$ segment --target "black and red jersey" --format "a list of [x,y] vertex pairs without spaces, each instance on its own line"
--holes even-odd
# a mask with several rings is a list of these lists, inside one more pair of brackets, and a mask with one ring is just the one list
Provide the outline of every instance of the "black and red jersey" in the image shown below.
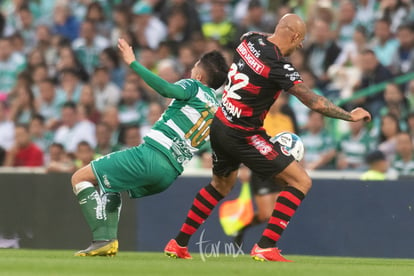
[[267,40],[267,36],[259,33],[250,33],[243,36],[243,40],[236,49],[233,63],[228,74],[228,79],[224,91],[221,105],[216,114],[216,116],[226,125],[233,128],[245,130],[254,130],[261,129],[263,125],[263,121],[270,107],[278,97],[282,90],[288,91],[295,84],[303,81],[296,69],[281,55],[280,51],[274,44]]

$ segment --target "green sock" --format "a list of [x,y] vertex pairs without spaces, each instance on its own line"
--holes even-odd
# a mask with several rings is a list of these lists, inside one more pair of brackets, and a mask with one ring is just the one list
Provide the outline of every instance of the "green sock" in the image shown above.
[[94,187],[89,187],[82,190],[77,194],[77,198],[81,208],[83,214],[92,232],[93,236],[93,240],[106,240],[110,239],[107,234],[106,225],[106,221],[107,219],[104,206],[103,206],[101,197],[97,191]]
[[122,206],[122,202],[120,193],[106,193],[101,196],[102,202],[105,207],[106,221],[106,227],[107,235],[108,239],[117,239],[118,225],[121,207]]

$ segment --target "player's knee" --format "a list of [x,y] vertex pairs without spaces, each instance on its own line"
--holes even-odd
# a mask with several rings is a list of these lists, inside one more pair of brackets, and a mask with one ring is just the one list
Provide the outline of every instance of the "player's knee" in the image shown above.
[[81,177],[80,176],[79,170],[78,170],[72,175],[71,179],[71,183],[73,187],[78,183],[82,181]]
[[306,174],[299,179],[299,180],[297,184],[297,188],[302,191],[302,192],[306,194],[311,188],[312,186],[312,179]]

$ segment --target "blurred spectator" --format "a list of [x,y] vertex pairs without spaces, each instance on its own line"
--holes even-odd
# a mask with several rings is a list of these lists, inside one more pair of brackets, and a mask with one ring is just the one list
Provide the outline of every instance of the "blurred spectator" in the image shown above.
[[109,41],[104,37],[98,34],[96,27],[93,21],[86,20],[83,21],[81,26],[80,37],[73,41],[72,46],[79,60],[83,65],[88,73],[92,73],[94,69],[99,63],[99,54],[101,51],[109,46]]
[[[377,58],[375,54],[372,50],[366,49],[362,51],[359,57],[359,67],[362,73],[362,76],[359,85],[355,88],[362,89],[390,79],[392,76],[391,72],[380,63]],[[384,100],[383,91],[376,91],[375,93],[364,98],[359,98],[358,103],[363,105],[372,115],[374,117],[378,116],[378,112],[384,105]]]
[[399,46],[392,57],[391,67],[391,71],[396,75],[404,74],[410,72],[414,72],[414,23],[409,24],[405,24],[398,27],[397,33],[397,37],[399,42]]
[[102,117],[101,122],[106,124],[109,126],[111,134],[111,145],[115,145],[118,144],[119,139],[120,125],[118,108],[116,107],[111,106],[107,108],[106,108],[102,114]]
[[31,118],[36,112],[34,94],[29,86],[19,86],[16,91],[16,97],[12,102],[9,115],[11,120],[17,124],[23,124],[27,126],[29,123]]
[[391,114],[381,116],[381,123],[379,137],[379,142],[377,148],[382,151],[390,162],[394,161],[396,150],[396,139],[397,135],[400,131],[399,122],[396,116]]
[[365,164],[364,159],[367,154],[372,151],[375,145],[375,142],[369,134],[367,130],[363,121],[359,121],[357,122],[349,122],[350,130],[341,137],[338,143],[337,150],[337,168],[342,170],[343,169],[354,169],[359,170],[363,169]]
[[375,22],[374,35],[370,44],[372,49],[375,53],[378,59],[381,64],[387,67],[391,65],[393,55],[398,48],[399,44],[397,39],[395,39],[391,31],[390,26],[390,22],[385,19],[380,19]]
[[390,22],[391,31],[396,33],[397,28],[408,18],[409,12],[409,5],[403,0],[381,0],[380,2],[379,9],[377,13],[377,18],[384,18]]
[[75,169],[79,169],[87,165],[93,160],[99,157],[100,155],[95,154],[94,150],[93,149],[89,143],[85,141],[82,141],[78,143],[77,148],[75,155]]
[[121,64],[118,54],[118,53],[114,48],[110,47],[109,48],[105,48],[101,53],[99,58],[100,60],[100,65],[107,68],[110,74],[110,80],[120,88],[123,87],[125,75],[126,75],[126,71],[125,67]]
[[56,63],[56,68],[58,75],[62,73],[62,71],[63,71],[69,68],[77,73],[77,74],[82,81],[87,81],[89,77],[89,75],[86,71],[84,67],[80,62],[76,56],[75,52],[74,51],[70,46],[66,45],[65,45],[58,50],[58,55]]
[[329,168],[329,164],[335,156],[335,146],[332,137],[325,128],[325,124],[323,115],[314,111],[309,111],[309,117],[308,122],[306,126],[306,129],[301,135],[303,142],[306,151],[304,155],[304,167],[310,170],[323,169]]
[[36,114],[31,118],[29,126],[29,132],[32,142],[33,142],[41,149],[43,153],[48,153],[49,147],[52,144],[53,140],[53,133],[47,130],[46,127],[45,122],[45,118],[41,115]]
[[50,53],[47,52],[50,50],[51,44],[52,35],[48,25],[42,24],[36,26],[35,40],[37,48],[42,50],[46,55],[45,54],[46,60],[48,65],[50,65]]
[[59,78],[59,82],[60,84],[58,88],[59,92],[59,96],[60,96],[64,97],[64,101],[72,101],[76,103],[79,101],[80,96],[82,87],[82,83],[77,72],[75,68],[64,68],[60,73]]
[[[289,99],[289,104],[293,111],[297,120],[298,126],[301,130],[305,127],[308,121],[310,109],[301,102],[297,97],[291,96]],[[323,94],[321,90],[316,87],[315,88],[316,82],[316,78],[310,71],[305,69],[306,70],[299,71],[300,74],[305,84],[316,93],[316,94],[321,95]]]
[[224,0],[213,0],[211,3],[211,9],[210,11],[211,21],[202,24],[202,32],[205,37],[215,40],[219,42],[221,46],[233,47],[234,42],[239,39],[236,36],[236,29],[232,22],[228,21],[228,10],[226,6],[227,2]]
[[113,26],[111,28],[110,40],[112,46],[116,46],[118,42],[118,40],[121,36],[121,34],[127,32],[129,29],[130,23],[132,16],[129,6],[121,3],[121,4],[115,6],[112,11]]
[[65,1],[61,1],[54,7],[53,18],[53,23],[52,28],[53,32],[62,36],[72,41],[78,38],[80,25],[76,18],[72,14],[69,5],[64,2]]
[[383,152],[382,152],[378,150],[376,151],[370,152],[370,153],[366,155],[365,160],[369,167],[368,171],[367,171],[361,175],[360,179],[362,180],[369,181],[374,181],[385,180],[386,178],[386,172],[388,171],[389,167],[389,163],[386,158]]
[[309,70],[308,68],[307,70],[307,65],[305,61],[305,52],[303,48],[301,48],[296,50],[290,55],[289,59],[293,66],[297,71]]
[[396,154],[397,152],[396,158],[392,163],[392,168],[397,171],[398,177],[414,177],[414,153],[413,142],[411,136],[406,132],[401,132],[397,135],[396,142]]
[[43,63],[32,66],[29,66],[32,68],[27,68],[26,72],[30,72],[31,78],[33,82],[31,87],[33,92],[36,97],[39,96],[39,84],[44,80],[49,78],[48,69],[47,65]]
[[19,29],[19,33],[22,35],[24,43],[24,53],[28,53],[32,48],[34,48],[36,42],[35,38],[36,30],[33,15],[28,6],[24,6],[19,9],[18,14],[18,19],[19,19],[17,28]]
[[312,72],[318,79],[317,86],[320,87],[324,87],[329,81],[327,73],[328,68],[332,65],[337,58],[341,50],[337,45],[335,41],[331,39],[331,33],[330,28],[328,23],[320,19],[316,19],[313,23],[311,30],[312,43],[305,50],[306,62]]
[[7,153],[5,162],[5,166],[11,166],[36,167],[43,166],[44,162],[42,150],[31,141],[29,133],[27,126],[21,125],[16,125],[14,132],[15,132],[15,142],[13,146]]
[[[169,20],[172,14],[177,15],[181,14],[186,24],[180,28],[182,33],[182,41],[187,41],[196,33],[201,33],[201,24],[198,11],[195,6],[194,1],[176,0],[172,0],[170,1],[166,1],[165,5],[161,11],[161,18],[166,25],[170,28]],[[178,23],[176,21],[174,24]]]
[[178,52],[178,48],[180,47],[181,43],[188,41],[191,37],[191,33],[185,32],[190,29],[186,27],[189,26],[188,19],[185,15],[184,11],[179,8],[175,8],[170,11],[167,18],[167,35],[166,40],[174,53]]
[[357,66],[357,60],[360,54],[363,50],[367,48],[367,42],[368,34],[366,28],[363,26],[357,26],[354,31],[352,37],[352,41],[347,42],[343,47],[339,55],[335,61],[335,64],[341,66]]
[[101,122],[96,125],[96,138],[97,144],[95,150],[96,154],[104,155],[117,151],[121,149],[121,146],[118,144],[113,144],[111,141],[111,136],[112,132],[111,128],[108,124]]
[[140,133],[142,137],[144,137],[156,122],[159,120],[163,113],[165,109],[159,102],[151,102],[148,107],[147,122],[147,124],[140,127]]
[[95,93],[90,84],[87,84],[82,87],[80,99],[78,105],[81,108],[83,108],[84,115],[86,119],[94,123],[95,124],[99,122],[101,117],[99,110],[97,110],[95,103]]
[[133,147],[138,146],[142,143],[142,138],[140,134],[140,130],[138,125],[126,125],[121,128],[121,130],[119,136],[119,140],[121,145],[125,148],[129,148]]
[[110,34],[111,27],[112,27],[110,23],[106,18],[106,16],[101,3],[97,1],[96,1],[89,3],[87,7],[87,11],[84,20],[90,21],[93,22],[99,35],[109,38]]
[[167,29],[160,19],[153,14],[153,8],[148,2],[144,0],[140,0],[134,5],[132,10],[134,15],[134,27],[133,31],[140,47],[148,47],[154,49],[158,47],[159,43],[165,39],[167,35]]
[[409,102],[410,110],[411,111],[413,111],[414,109],[414,80],[412,80],[408,82],[407,88],[405,94]]
[[414,113],[412,112],[407,115],[407,131],[409,134],[413,139],[413,144],[414,142]]
[[119,102],[121,97],[121,92],[118,86],[111,82],[110,75],[108,68],[104,67],[97,67],[92,77],[92,86],[95,98],[96,108],[101,112],[106,109],[109,105],[116,106]]
[[119,120],[121,124],[131,124],[146,125],[146,118],[148,111],[148,106],[146,102],[142,100],[142,96],[140,90],[135,83],[131,82],[125,82],[124,87],[122,91],[121,97],[121,101],[118,108],[119,112]]
[[351,1],[345,0],[346,1],[341,1],[338,12],[337,33],[337,40],[340,47],[344,47],[348,43],[351,41],[356,28],[359,23],[356,16],[356,8],[355,4]]
[[0,37],[0,94],[8,94],[11,90],[15,84],[18,74],[23,71],[26,65],[25,57],[19,53],[15,52],[11,43],[11,39],[8,37]]
[[4,101],[0,101],[0,147],[7,151],[10,150],[14,143],[14,125],[13,121],[9,120],[7,114],[7,109],[6,102]]
[[36,100],[36,109],[40,115],[41,115],[45,118],[47,128],[50,129],[54,128],[57,122],[60,117],[60,112],[61,106],[64,102],[64,95],[59,95],[59,93],[64,93],[61,91],[59,92],[56,90],[54,81],[50,78],[42,80],[39,84],[39,94]]
[[409,102],[398,85],[394,83],[387,83],[384,93],[385,106],[380,110],[380,115],[392,114],[398,119],[399,123],[400,129],[405,130],[407,129],[406,121],[410,108]]
[[239,24],[240,31],[240,35],[241,35],[247,32],[254,31],[258,31],[262,32],[271,33],[274,31],[275,22],[268,16],[267,16],[265,7],[260,0],[250,0],[247,7],[247,12]]
[[73,161],[69,158],[64,149],[63,145],[58,143],[52,143],[49,148],[49,161],[46,166],[48,172],[72,172],[76,169],[75,168]]
[[79,115],[77,109],[76,104],[72,102],[66,102],[63,106],[61,111],[61,115],[62,125],[57,129],[55,134],[54,141],[63,145],[65,150],[69,153],[74,153],[76,150],[77,144],[82,141],[86,141],[92,145],[92,146],[96,146],[95,128],[94,124],[89,121],[85,120],[79,120]]
[[356,1],[356,18],[358,23],[366,28],[367,28],[368,34],[371,34],[373,30],[373,23],[375,19],[375,15],[377,2],[376,0],[360,0]]
[[157,71],[159,76],[164,79],[168,82],[170,83],[174,83],[181,79],[181,75],[183,74],[183,69],[179,63],[172,59],[167,59],[163,60],[160,60],[160,61],[157,66]]
[[193,48],[191,44],[185,44],[180,47],[178,53],[178,59],[179,63],[183,66],[184,69],[183,78],[189,78],[191,75],[191,70],[194,65],[195,64],[197,59]]

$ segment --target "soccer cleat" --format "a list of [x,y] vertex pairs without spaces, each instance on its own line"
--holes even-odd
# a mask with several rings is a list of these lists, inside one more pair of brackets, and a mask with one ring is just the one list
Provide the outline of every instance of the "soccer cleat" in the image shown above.
[[188,247],[185,247],[179,246],[175,239],[171,239],[166,246],[164,250],[165,254],[166,255],[172,258],[192,259],[192,256],[190,255],[188,251]]
[[117,254],[118,250],[118,240],[103,240],[101,241],[93,241],[92,243],[87,249],[79,251],[74,254],[76,256],[114,256]]
[[255,244],[250,254],[254,260],[259,261],[266,261],[287,262],[293,262],[293,261],[285,259],[281,254],[281,249],[280,251],[277,247],[271,248],[261,248],[256,244]]

